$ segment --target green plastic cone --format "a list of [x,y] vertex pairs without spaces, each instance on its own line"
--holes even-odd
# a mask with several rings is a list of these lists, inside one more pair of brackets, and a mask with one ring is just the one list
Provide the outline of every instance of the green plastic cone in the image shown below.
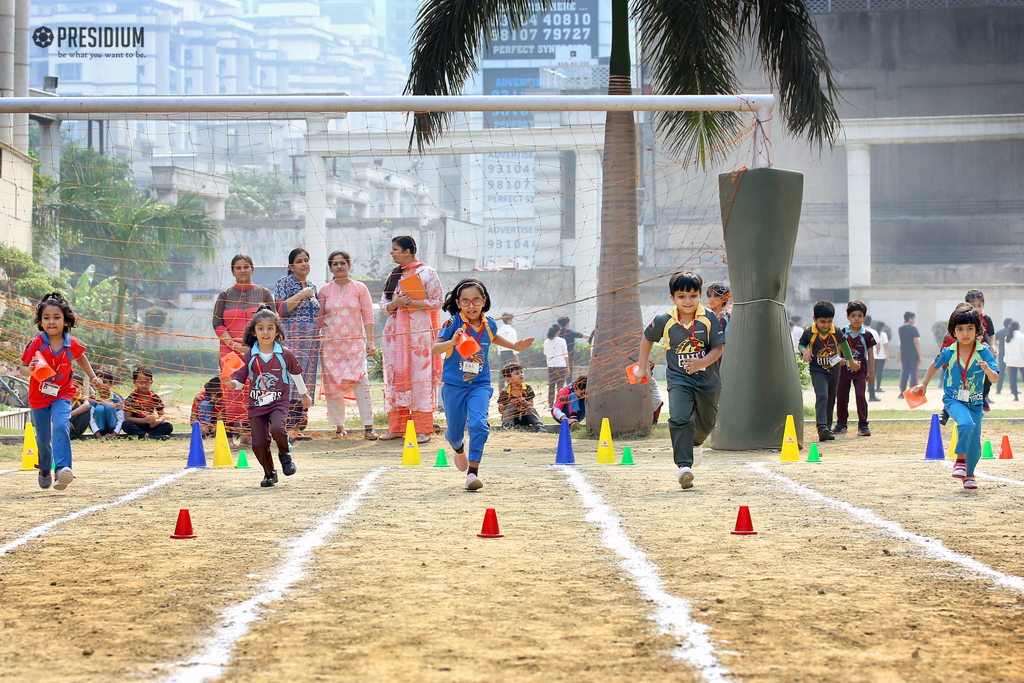
[[994,455],[990,441],[986,441],[984,445],[983,450],[982,459],[993,459]]
[[814,443],[815,444],[811,444],[809,454],[806,462],[812,463],[815,462],[821,462],[819,452],[818,444]]
[[441,447],[438,451],[437,459],[434,467],[449,467],[446,457],[445,450]]
[[248,464],[246,451],[243,449],[240,450],[236,467],[238,469],[249,469],[250,465]]
[[619,465],[635,465],[630,445],[624,448],[622,459]]

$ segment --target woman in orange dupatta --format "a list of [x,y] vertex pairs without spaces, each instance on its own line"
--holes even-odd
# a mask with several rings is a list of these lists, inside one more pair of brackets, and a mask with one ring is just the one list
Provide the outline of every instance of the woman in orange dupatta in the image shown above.
[[[380,302],[381,308],[388,316],[383,333],[383,358],[385,391],[384,408],[389,416],[389,431],[379,438],[385,440],[404,438],[408,420],[414,420],[418,443],[428,442],[433,431],[433,414],[436,403],[436,390],[441,382],[442,358],[431,354],[431,348],[440,329],[440,314],[444,293],[437,272],[416,259],[416,241],[410,236],[399,236],[392,239],[391,255],[397,266],[388,277]],[[418,276],[423,292],[409,286],[409,293],[400,281],[413,275]]]

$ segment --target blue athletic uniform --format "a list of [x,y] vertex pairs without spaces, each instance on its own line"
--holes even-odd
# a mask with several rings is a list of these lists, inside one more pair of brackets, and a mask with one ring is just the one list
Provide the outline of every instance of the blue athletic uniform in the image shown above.
[[969,359],[957,356],[958,342],[941,350],[935,359],[934,366],[945,371],[943,382],[944,395],[943,402],[949,414],[956,422],[958,439],[954,447],[955,455],[966,458],[967,474],[973,475],[982,453],[980,436],[982,423],[985,374],[978,362],[985,361],[991,369],[997,371],[998,365],[991,351],[977,340]]
[[445,323],[438,336],[438,341],[450,341],[463,329],[479,344],[480,350],[469,358],[463,358],[455,347],[446,353],[443,365],[441,394],[447,421],[446,439],[456,452],[464,448],[464,437],[468,425],[469,439],[468,461],[480,462],[489,433],[487,418],[489,403],[493,393],[488,362],[489,348],[497,332],[497,325],[493,318],[485,316],[484,324],[478,328],[471,326],[460,313]]

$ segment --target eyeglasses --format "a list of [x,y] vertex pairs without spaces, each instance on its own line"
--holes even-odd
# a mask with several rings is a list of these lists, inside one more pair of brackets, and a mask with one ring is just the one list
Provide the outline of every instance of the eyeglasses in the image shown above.
[[472,299],[459,299],[458,301],[459,305],[463,307],[476,306],[480,306],[484,304],[486,300],[482,298],[476,298]]

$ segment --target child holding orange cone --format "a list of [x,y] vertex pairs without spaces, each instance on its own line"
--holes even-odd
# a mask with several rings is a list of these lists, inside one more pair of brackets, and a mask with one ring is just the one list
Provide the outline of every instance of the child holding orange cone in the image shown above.
[[940,368],[945,369],[943,402],[950,416],[955,420],[958,437],[952,450],[956,455],[952,476],[963,481],[964,489],[977,489],[974,473],[982,454],[980,433],[983,415],[984,381],[996,382],[998,378],[997,363],[992,353],[979,339],[979,331],[983,330],[980,312],[970,304],[962,303],[953,310],[947,326],[948,333],[956,339],[956,343],[941,350],[927,370],[923,382],[912,389],[917,396],[924,396],[927,386]]
[[[36,433],[39,463],[38,484],[43,489],[64,490],[73,480],[70,426],[71,403],[77,393],[72,381],[72,360],[76,361],[89,380],[96,382],[98,378],[85,355],[86,347],[67,332],[76,325],[76,318],[70,303],[57,291],[44,296],[36,308],[34,322],[41,333],[25,348],[19,372],[22,376],[30,377],[29,401]],[[89,386],[87,381],[84,385],[84,400],[88,400]],[[55,469],[56,483],[52,480]]]
[[[455,453],[454,461],[458,470],[467,471],[466,490],[475,491],[484,486],[478,475],[482,454],[489,432],[487,421],[488,406],[493,393],[488,362],[488,352],[491,344],[519,352],[529,349],[534,338],[524,339],[514,344],[497,334],[497,325],[493,318],[485,315],[491,304],[486,288],[479,280],[467,278],[460,281],[446,297],[442,309],[453,316],[442,328],[431,350],[432,355],[445,354],[442,377],[442,397],[448,424],[445,436]],[[467,460],[464,438],[468,427],[469,436],[469,455]]]

